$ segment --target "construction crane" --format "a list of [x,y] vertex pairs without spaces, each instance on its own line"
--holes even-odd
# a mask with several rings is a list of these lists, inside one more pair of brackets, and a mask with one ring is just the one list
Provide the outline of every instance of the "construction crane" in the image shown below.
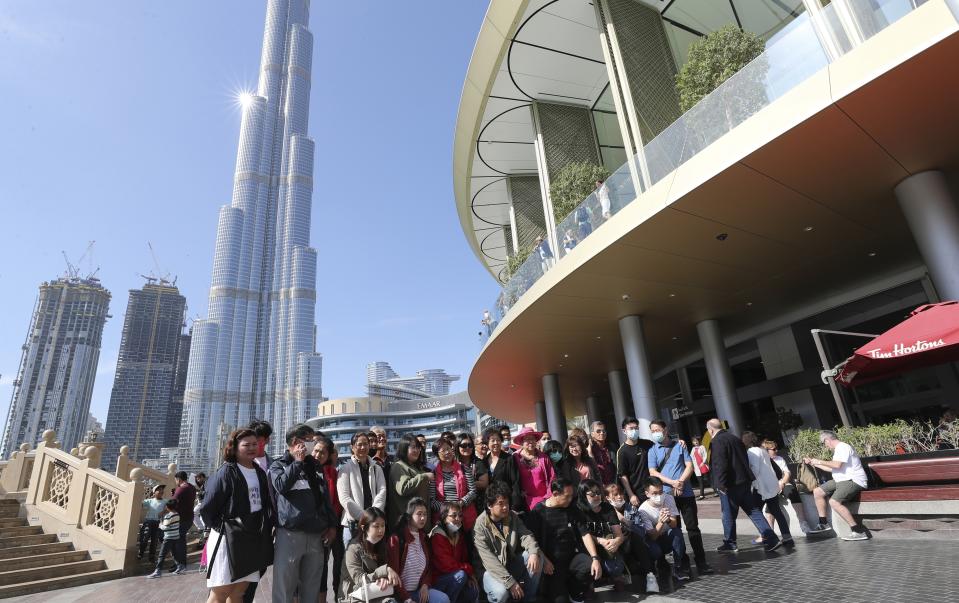
[[175,286],[177,278],[176,276],[171,277],[170,272],[164,272],[162,268],[157,255],[153,247],[151,242],[148,241],[147,243],[154,264],[155,272],[149,276],[141,274],[140,276],[147,280],[149,284],[158,283],[162,286]]
[[[66,277],[70,279],[85,280],[90,280],[95,279],[96,275],[99,271],[100,267],[93,268],[93,257],[92,252],[95,244],[95,240],[91,240],[83,253],[75,265],[71,262],[65,250],[61,251],[63,257],[67,266]],[[89,257],[89,270],[85,277],[80,277],[81,263]]]

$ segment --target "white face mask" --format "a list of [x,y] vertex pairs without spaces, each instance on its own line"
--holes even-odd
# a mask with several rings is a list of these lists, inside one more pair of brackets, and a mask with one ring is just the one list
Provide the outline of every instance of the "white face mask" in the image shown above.
[[625,504],[625,500],[610,500],[611,503],[614,508],[619,509],[623,508]]
[[658,495],[653,495],[649,497],[649,500],[652,505],[657,506],[661,506],[662,502],[663,496],[662,494],[656,494]]
[[626,435],[628,439],[633,440],[638,440],[640,436],[640,431],[637,429],[631,429],[626,432]]
[[455,534],[459,531],[460,527],[459,525],[454,524],[450,522],[446,522],[446,526],[447,530],[450,534]]

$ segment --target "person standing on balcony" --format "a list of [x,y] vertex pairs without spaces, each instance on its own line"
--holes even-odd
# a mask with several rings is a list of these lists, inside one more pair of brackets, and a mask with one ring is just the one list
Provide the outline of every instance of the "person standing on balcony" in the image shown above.
[[139,546],[137,559],[142,559],[148,543],[150,552],[149,557],[151,561],[155,559],[157,550],[156,546],[160,536],[160,520],[165,510],[166,502],[164,495],[165,485],[159,484],[153,488],[153,496],[144,500],[142,504],[144,513],[144,518],[140,528],[139,539]]
[[829,529],[827,514],[827,502],[851,528],[852,532],[842,539],[855,541],[868,539],[865,529],[854,517],[846,505],[858,498],[860,492],[867,488],[867,477],[859,456],[850,445],[839,440],[834,432],[826,430],[820,432],[820,442],[833,452],[833,458],[829,461],[812,458],[804,458],[803,462],[815,468],[831,472],[834,478],[814,489],[814,495],[819,517],[819,525],[813,532],[818,532]]
[[589,236],[592,232],[591,213],[585,203],[577,208],[574,213],[574,218],[577,225],[578,233],[580,240],[582,240]]
[[573,249],[575,248],[578,242],[576,238],[571,229],[567,229],[564,235],[562,243],[563,249],[565,253],[569,253]]
[[552,266],[555,259],[548,242],[542,236],[538,236],[534,242],[535,247],[534,248],[538,254],[540,259],[541,267],[543,273],[547,272]]
[[487,336],[491,336],[492,332],[492,326],[493,320],[489,310],[487,309],[483,311],[483,317],[481,322],[485,327],[486,332]]
[[314,430],[305,424],[297,424],[286,433],[287,452],[271,465],[269,475],[276,494],[276,510],[275,555],[281,562],[274,565],[272,592],[273,601],[291,603],[296,592],[302,601],[318,601],[320,591],[327,590],[321,580],[324,573],[324,552],[336,534],[336,521],[325,486],[325,476],[308,449],[313,444]]
[[367,432],[357,432],[351,439],[352,457],[340,468],[337,484],[338,497],[344,508],[344,515],[342,521],[344,527],[344,542],[347,546],[358,534],[358,523],[365,510],[375,507],[385,515],[386,505],[386,481],[381,468],[376,462],[369,459],[370,443]]
[[611,217],[611,204],[609,194],[609,189],[603,180],[596,180],[596,196],[601,208],[601,214],[604,221]]
[[598,470],[600,479],[604,485],[615,483],[616,479],[616,468],[609,450],[607,442],[607,433],[605,424],[600,421],[595,421],[591,424],[588,448],[588,452],[590,456],[594,461]]

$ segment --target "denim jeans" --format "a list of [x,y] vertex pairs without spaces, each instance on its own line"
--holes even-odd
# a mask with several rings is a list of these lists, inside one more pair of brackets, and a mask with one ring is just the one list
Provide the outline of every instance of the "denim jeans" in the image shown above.
[[[450,603],[450,600],[446,594],[440,590],[433,588],[429,588],[429,598],[428,596],[429,603]],[[420,593],[419,588],[410,592],[410,599],[416,603],[420,603]]]
[[[451,603],[477,603],[479,593],[477,587],[470,583],[468,574],[462,570],[441,575],[434,580],[433,586],[437,589],[445,593]],[[431,594],[430,601],[433,601]]]
[[650,553],[654,560],[658,561],[664,558],[669,551],[672,551],[675,564],[677,568],[681,566],[686,555],[686,548],[682,530],[679,526],[675,528],[669,528],[656,539],[647,537],[647,543]]
[[744,511],[762,536],[765,543],[776,543],[778,539],[762,513],[762,506],[758,499],[753,493],[749,484],[740,484],[727,489],[725,493],[720,492],[720,497],[725,544],[736,544],[736,522],[740,508]]
[[[532,576],[528,571],[526,565],[528,558],[528,553],[524,552],[521,557],[514,557],[506,568],[515,580],[520,583],[524,593],[523,602],[532,603],[536,601],[539,581],[541,576],[541,571]],[[483,587],[486,592],[488,603],[505,603],[512,600],[507,586],[495,578],[487,571],[483,577]]]

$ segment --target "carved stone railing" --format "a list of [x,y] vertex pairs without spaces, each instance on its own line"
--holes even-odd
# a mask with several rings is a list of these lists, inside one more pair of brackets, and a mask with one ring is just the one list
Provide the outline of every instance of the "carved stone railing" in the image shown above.
[[30,525],[41,525],[45,533],[56,533],[61,541],[73,542],[77,549],[87,550],[93,559],[103,559],[109,569],[130,570],[136,563],[136,540],[144,490],[141,470],[135,468],[129,474],[130,480],[120,478],[100,469],[100,449],[94,446],[86,446],[79,457],[56,448],[53,431],[46,431],[36,450],[25,502]]
[[169,464],[167,474],[137,462],[129,457],[129,446],[122,446],[117,461],[116,476],[121,479],[128,480],[132,479],[132,472],[136,469],[140,470],[145,493],[150,494],[156,485],[164,485],[168,495],[172,496],[176,483],[174,477],[177,471],[177,466],[174,462]]
[[23,443],[18,450],[13,453],[10,460],[5,462],[0,479],[0,495],[12,495],[25,492],[30,483],[36,453],[32,451],[29,443]]

